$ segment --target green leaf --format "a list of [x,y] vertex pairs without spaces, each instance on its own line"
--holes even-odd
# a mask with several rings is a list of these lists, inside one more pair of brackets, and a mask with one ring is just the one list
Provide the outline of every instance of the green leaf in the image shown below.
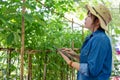
[[11,63],[10,68],[11,72],[15,70],[17,68],[12,64]]
[[26,20],[30,23],[33,22],[33,18],[32,15],[28,14],[26,14],[24,15],[25,19]]
[[115,29],[116,34],[120,34],[120,29]]
[[4,17],[2,17],[4,16],[0,14],[0,21],[2,21],[5,25],[6,23],[6,21]]
[[14,33],[14,38],[16,45],[19,41],[20,37],[18,34],[18,33]]
[[10,45],[14,39],[14,37],[13,33],[10,33],[7,37],[7,44]]
[[27,2],[23,5],[26,7],[31,9],[32,10],[36,9],[34,5],[33,7],[33,4],[29,4],[29,2]]
[[84,15],[82,14],[81,13],[79,19],[82,20],[84,19]]

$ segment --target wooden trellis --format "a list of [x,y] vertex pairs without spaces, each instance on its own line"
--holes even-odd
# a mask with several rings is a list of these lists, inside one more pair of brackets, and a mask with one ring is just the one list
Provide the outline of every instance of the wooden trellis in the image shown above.
[[[42,52],[40,53],[45,52],[46,53],[44,65],[44,72],[43,79],[46,80],[46,73],[47,69],[46,65],[47,61],[46,62],[47,58],[47,54],[53,51],[49,50],[44,50],[46,51],[38,50],[25,50],[24,44],[25,36],[25,26],[24,22],[25,24],[24,16],[22,16],[21,27],[21,32],[22,30],[21,34],[22,32],[21,41],[21,49],[17,50],[13,48],[0,48],[1,51],[4,50],[2,51],[7,50],[8,51],[8,55],[7,62],[10,66],[11,62],[11,53],[12,51],[16,51],[16,52],[20,53],[20,64],[21,62],[20,67],[20,80],[24,80],[24,56],[25,54],[23,53],[28,53],[28,62],[29,60],[28,65],[28,80],[32,80],[32,55],[30,54],[35,54],[39,52]],[[72,32],[73,30],[73,24],[77,24],[81,27],[82,27],[82,34],[83,32],[83,27],[81,25],[81,24],[74,22],[73,18],[72,20],[70,20],[68,19],[63,16],[64,18],[68,20],[68,21],[72,23]],[[75,70],[73,69],[70,74],[71,75],[70,80],[75,80]],[[79,50],[78,48],[74,48],[74,43],[72,40],[72,44],[71,48],[76,51]],[[25,13],[25,9],[26,9],[24,5],[22,7],[22,15],[26,14]],[[11,72],[9,68],[8,67],[7,73],[8,79],[9,77]],[[24,4],[26,0],[21,0],[23,1],[23,5]],[[67,80],[69,79],[69,77],[67,74]],[[81,39],[84,39],[84,35],[83,33],[83,38]],[[63,76],[65,75],[62,75],[62,71],[61,74],[61,76]],[[60,79],[63,80],[61,79],[65,77],[63,77]],[[54,12],[55,13],[57,14],[58,13]]]
[[[28,80],[32,80],[32,54],[40,53],[44,53],[42,52],[46,53],[45,62],[46,64],[46,60],[47,54],[48,54],[52,52],[51,50],[44,50],[46,51],[42,50],[26,50],[24,51],[28,56]],[[11,63],[11,59],[10,54],[11,56],[12,52],[15,52],[20,53],[20,49],[8,48],[0,48],[0,51],[7,51],[7,56],[8,54],[7,60],[7,64],[10,65]],[[9,68],[7,70],[7,77],[9,78],[11,72]],[[45,80],[46,80],[46,67],[44,67],[44,77],[43,75],[44,79]],[[79,50],[79,48],[75,48],[72,50],[77,51]],[[44,66],[46,66],[45,64]],[[24,65],[23,66],[24,68]]]

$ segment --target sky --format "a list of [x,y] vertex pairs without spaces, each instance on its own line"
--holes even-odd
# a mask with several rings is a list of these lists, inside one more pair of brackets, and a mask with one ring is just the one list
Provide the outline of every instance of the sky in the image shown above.
[[120,0],[107,0],[111,2],[112,2],[112,6],[116,8],[119,8]]

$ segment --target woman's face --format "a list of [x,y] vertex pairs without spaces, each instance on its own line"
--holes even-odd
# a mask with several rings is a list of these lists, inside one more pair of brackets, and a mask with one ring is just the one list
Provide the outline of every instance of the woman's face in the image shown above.
[[90,29],[90,31],[93,27],[93,20],[92,15],[89,11],[88,14],[86,18],[85,19],[85,28]]

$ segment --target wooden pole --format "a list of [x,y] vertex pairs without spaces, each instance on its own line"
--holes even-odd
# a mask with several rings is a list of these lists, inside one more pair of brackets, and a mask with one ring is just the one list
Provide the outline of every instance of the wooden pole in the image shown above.
[[84,26],[82,26],[82,43],[84,40]]
[[45,57],[44,64],[44,71],[43,80],[46,80],[47,68],[47,53],[45,53]]
[[[75,70],[76,69],[72,68],[72,80],[76,80],[73,78],[75,77],[74,73],[75,75]],[[72,51],[74,48],[74,41],[72,41]]]
[[[65,75],[64,77],[65,73],[64,75],[63,70],[62,68],[61,70],[60,77],[61,75],[61,80],[65,80],[64,79]],[[61,68],[63,67],[63,61],[61,64]]]
[[67,69],[66,80],[69,80],[69,66],[67,64]]
[[32,80],[32,55],[30,54],[28,54],[28,80]]
[[72,33],[73,31],[73,24],[74,22],[72,17],[72,19]]
[[[22,26],[22,31],[21,36],[22,34],[21,39],[21,57],[20,61],[21,59],[20,72],[20,80],[23,80],[24,70],[24,66],[23,68],[24,64],[24,43],[25,31],[25,27],[24,22],[25,22],[23,14],[24,16],[25,12],[25,6],[23,5],[22,8],[22,24],[21,28]],[[23,1],[23,4],[25,3],[25,0],[21,0]]]
[[8,65],[7,70],[7,79],[9,79],[11,71],[10,69],[11,63],[11,51],[9,50],[7,50],[7,56],[8,54],[7,61],[7,67]]
[[[71,72],[72,76],[71,75],[72,79],[73,80],[74,80],[74,71],[76,70],[72,69],[72,74]],[[74,49],[74,41],[72,39],[72,42],[71,47],[73,51]],[[73,27],[74,22],[72,18],[72,34],[74,32]]]

